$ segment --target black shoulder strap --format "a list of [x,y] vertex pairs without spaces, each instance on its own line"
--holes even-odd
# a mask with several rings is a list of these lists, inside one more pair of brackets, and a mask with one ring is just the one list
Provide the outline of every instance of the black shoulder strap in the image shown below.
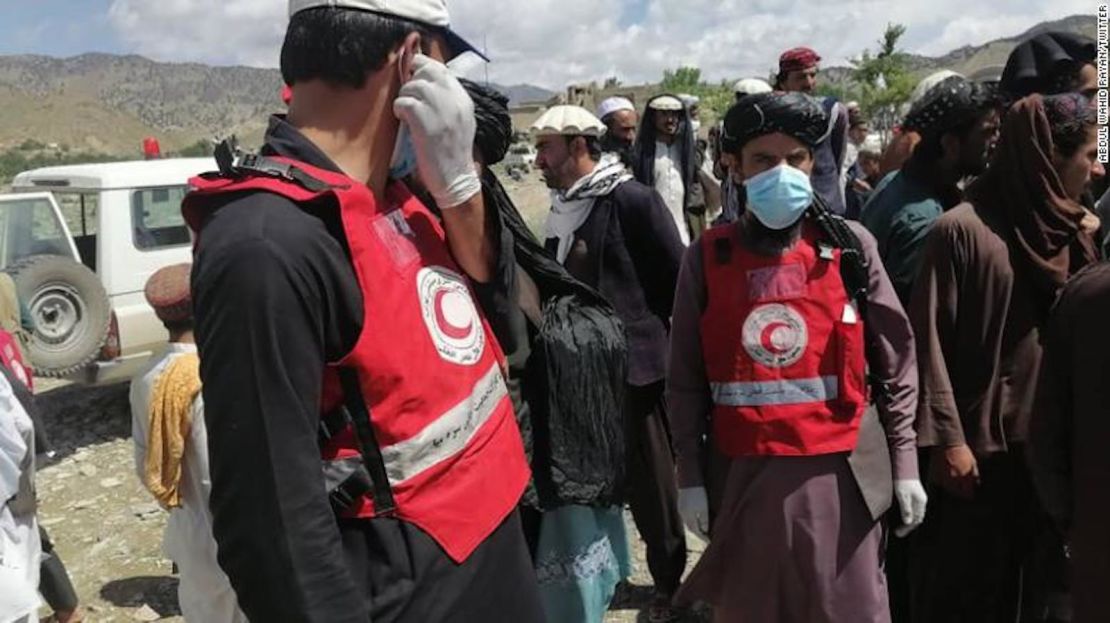
[[279,178],[294,182],[313,192],[321,192],[329,189],[333,186],[318,179],[299,168],[290,164],[277,161],[258,154],[243,151],[239,146],[236,137],[233,136],[219,143],[215,148],[214,155],[221,174],[228,177],[242,177],[256,175]]
[[369,409],[364,400],[357,373],[353,368],[339,367],[339,373],[346,409],[355,432],[363,462],[373,484],[372,491],[376,514],[382,516],[391,514],[395,510],[396,506],[380,446],[372,429]]
[[[859,316],[866,328],[870,274],[869,263],[858,237],[852,232],[844,218],[833,214],[820,196],[815,196],[815,200],[808,212],[832,245],[841,250],[840,272],[849,298],[855,301]],[[886,394],[889,390],[885,383],[880,383],[874,376],[869,374],[873,395]],[[874,353],[874,343],[865,337],[865,350],[869,363]]]
[[868,300],[870,275],[868,262],[858,237],[852,232],[845,219],[832,213],[819,195],[815,195],[815,200],[809,211],[810,216],[830,243],[841,252],[841,276],[850,298],[855,301],[861,317],[865,317],[865,310]]

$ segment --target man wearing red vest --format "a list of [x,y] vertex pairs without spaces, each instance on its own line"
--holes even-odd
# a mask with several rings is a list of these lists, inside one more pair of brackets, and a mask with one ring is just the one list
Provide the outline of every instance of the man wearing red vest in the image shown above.
[[[243,154],[229,142],[216,151],[220,172],[196,178],[182,210],[197,236],[193,294],[209,437],[213,526],[221,563],[249,620],[332,622],[542,621],[536,583],[515,508],[530,476],[502,372],[505,360],[473,297],[503,287],[497,225],[487,217],[472,154],[475,126],[471,99],[441,61],[467,45],[450,31],[443,0],[290,0],[291,17],[281,55],[282,74],[293,93],[288,117],[273,117],[261,155]],[[398,181],[415,170],[443,213],[441,222]]]
[[[747,209],[738,222],[711,230],[686,253],[675,298],[668,388],[683,516],[689,528],[710,542],[679,596],[681,600],[701,599],[714,604],[717,621],[773,621],[777,623],[889,622],[886,587],[881,567],[882,516],[896,497],[900,511],[897,534],[905,535],[924,519],[925,494],[918,477],[913,421],[918,389],[913,339],[909,323],[878,257],[874,240],[864,229],[832,215],[809,183],[815,148],[827,130],[829,120],[819,101],[800,93],[766,93],[743,99],[726,114],[721,144],[733,157],[730,174],[746,187]],[[879,414],[868,406],[873,397]]]

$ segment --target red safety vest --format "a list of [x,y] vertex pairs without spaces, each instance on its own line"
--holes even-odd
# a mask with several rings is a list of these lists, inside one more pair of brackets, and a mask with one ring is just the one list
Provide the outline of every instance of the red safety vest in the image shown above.
[[[272,158],[274,162],[292,165],[329,187],[311,191],[302,184],[272,176],[254,175],[238,178],[206,176],[189,180],[193,189],[182,206],[188,224],[197,232],[218,196],[247,191],[269,192],[286,197],[308,211],[338,205],[352,261],[363,296],[364,314],[363,331],[351,353],[328,367],[321,413],[327,413],[344,403],[338,368],[354,369],[392,491],[395,516],[425,530],[457,563],[466,559],[515,508],[531,475],[502,372],[503,356],[445,242],[445,234],[436,217],[399,183],[389,186],[385,203],[378,203],[366,186],[345,176],[286,159]],[[340,461],[359,456],[358,437],[349,427],[323,447],[324,461]],[[346,512],[350,517],[375,517],[374,498],[367,494]]]
[[7,368],[29,389],[33,389],[33,371],[24,361],[21,351],[14,335],[7,331],[0,330],[0,364]]
[[840,251],[820,243],[814,227],[806,223],[801,241],[780,257],[766,257],[749,251],[739,244],[735,225],[708,230],[702,243],[708,300],[701,322],[701,336],[707,374],[713,397],[712,436],[719,449],[728,456],[779,455],[815,455],[853,451],[867,396],[863,324],[848,297],[840,273]]

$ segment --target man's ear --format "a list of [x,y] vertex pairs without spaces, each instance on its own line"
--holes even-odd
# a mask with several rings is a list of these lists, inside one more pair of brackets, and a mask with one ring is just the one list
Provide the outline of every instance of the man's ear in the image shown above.
[[417,32],[412,32],[407,35],[402,42],[400,47],[397,52],[398,56],[399,72],[402,83],[406,82],[411,79],[414,73],[413,66],[416,55],[421,53],[422,36]]
[[586,139],[582,136],[574,136],[569,139],[568,144],[568,152],[575,158],[579,157],[588,151],[586,145]]

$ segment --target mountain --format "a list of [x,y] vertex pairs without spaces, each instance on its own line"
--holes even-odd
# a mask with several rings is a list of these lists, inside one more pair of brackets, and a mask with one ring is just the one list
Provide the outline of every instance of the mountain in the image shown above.
[[492,86],[506,94],[510,99],[510,106],[528,103],[545,102],[555,95],[555,92],[534,85],[520,84],[507,87],[503,87],[493,84]]
[[[1095,39],[1097,34],[1097,19],[1092,15],[1073,15],[1062,19],[1041,23],[1016,36],[999,39],[975,46],[964,46],[939,57],[930,57],[912,54],[908,56],[909,65],[915,75],[924,76],[942,69],[948,69],[967,75],[992,67],[1003,67],[1010,53],[1016,45],[1044,32],[1051,31],[1060,31],[1083,35]],[[822,78],[832,83],[838,83],[848,80],[851,70],[847,67],[822,68]]]
[[[238,134],[247,145],[260,141],[268,113],[282,108],[279,97],[282,81],[278,70],[241,67],[214,67],[197,64],[160,63],[135,55],[87,54],[63,59],[34,55],[0,56],[0,145],[0,149],[32,140],[44,144],[55,143],[77,149],[119,154],[135,152],[146,135],[158,137],[164,150],[176,150],[217,135]],[[514,103],[549,98],[552,92],[531,85],[521,84],[502,89]]]
[[[0,56],[0,150],[32,141],[37,144],[64,146],[76,151],[92,151],[110,154],[137,154],[143,137],[156,136],[166,151],[179,150],[214,137],[236,133],[247,146],[259,143],[268,113],[282,108],[279,98],[281,79],[278,70],[241,67],[214,67],[198,64],[162,63],[132,55],[87,54],[64,59],[32,55]],[[945,67],[967,74],[983,68],[1002,65],[1015,44],[1046,30],[1063,30],[1095,37],[1097,26],[1093,16],[1074,16],[1040,24],[1022,34],[956,50],[940,57],[911,56],[910,65],[919,76]],[[556,93],[532,85],[520,84],[501,88],[514,104],[549,101]],[[833,67],[822,70],[823,79],[833,83],[847,79],[850,69]]]

